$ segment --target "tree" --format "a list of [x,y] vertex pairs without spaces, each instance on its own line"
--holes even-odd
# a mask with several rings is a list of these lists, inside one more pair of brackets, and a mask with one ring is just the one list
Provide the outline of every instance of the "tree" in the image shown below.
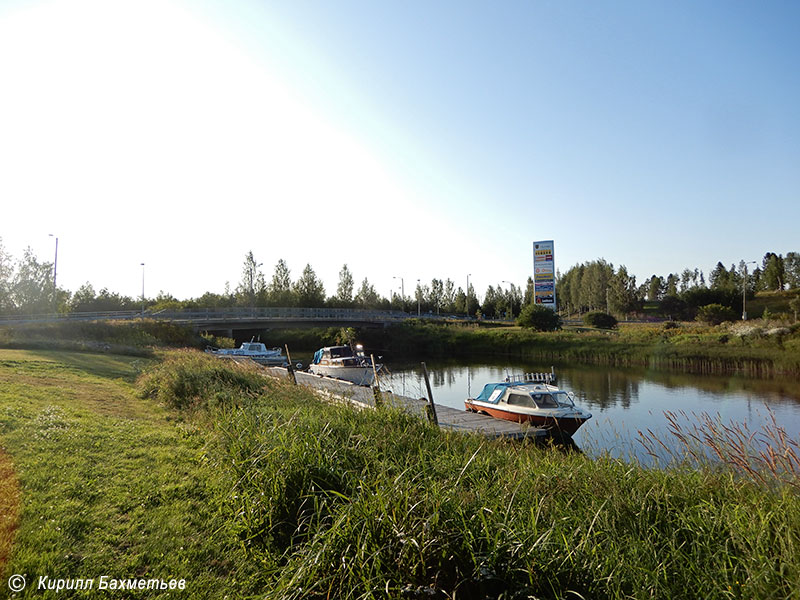
[[621,265],[609,282],[609,311],[613,313],[625,315],[636,310],[639,305],[635,276],[629,275],[625,266]]
[[262,263],[257,263],[255,259],[252,251],[249,251],[245,258],[242,270],[242,278],[237,290],[237,296],[239,303],[248,306],[255,306],[258,300],[266,300],[266,285],[263,273],[259,269]]
[[0,237],[0,312],[10,312],[14,307],[11,291],[14,270],[11,256],[5,250],[2,241]]
[[492,285],[489,285],[484,296],[484,300],[481,306],[481,310],[483,314],[489,317],[495,317],[497,316],[500,300],[498,292]]
[[540,331],[553,331],[561,328],[561,318],[555,311],[541,305],[529,304],[523,307],[517,320],[517,324],[522,327],[534,329]]
[[678,292],[678,286],[679,278],[677,274],[670,273],[667,277],[665,284],[666,289],[665,294],[672,296],[677,296]]
[[783,257],[772,252],[768,252],[763,259],[763,268],[762,281],[766,290],[781,290],[784,288],[785,276],[785,267]]
[[30,314],[46,312],[50,312],[53,307],[53,264],[48,262],[39,262],[30,247],[24,251],[23,259],[18,264],[11,288],[11,300],[16,308]]
[[364,278],[354,300],[355,303],[358,307],[368,309],[375,309],[379,308],[381,301],[380,297],[373,286],[369,282],[367,278]]
[[444,303],[444,283],[439,279],[434,278],[431,282],[430,291],[426,300],[438,315]]
[[665,283],[662,277],[654,275],[646,281],[648,300],[652,302],[661,300],[663,298],[665,290]]
[[290,275],[290,271],[285,260],[281,259],[276,264],[272,278],[267,290],[268,301],[271,306],[293,306],[295,298],[292,289],[292,284]]
[[446,313],[456,313],[455,302],[455,284],[449,277],[444,284],[442,296],[442,307]]
[[718,262],[714,269],[712,271],[709,276],[710,289],[728,289],[731,287],[729,279],[729,272],[721,262]]
[[316,275],[310,264],[307,264],[298,280],[293,286],[293,290],[297,298],[298,306],[303,307],[320,307],[324,306],[325,298],[325,292],[323,283]]
[[339,281],[336,294],[333,299],[336,305],[344,307],[350,307],[353,303],[354,279],[347,265],[345,263],[339,273]]
[[786,283],[790,289],[800,288],[800,254],[796,252],[789,252],[784,259],[785,277]]

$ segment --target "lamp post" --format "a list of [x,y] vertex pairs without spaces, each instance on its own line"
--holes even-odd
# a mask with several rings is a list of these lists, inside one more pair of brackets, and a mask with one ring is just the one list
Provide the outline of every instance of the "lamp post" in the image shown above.
[[395,276],[393,276],[393,279],[400,279],[401,283],[401,298],[403,310],[404,310],[404,281],[403,277]]
[[144,319],[145,305],[145,271],[144,266],[145,268],[145,263],[141,262],[140,265],[142,268],[142,309],[141,314]]
[[49,237],[55,237],[55,253],[53,271],[53,302],[54,310],[56,313],[58,308],[57,301],[57,268],[58,246],[58,237],[53,234],[48,234]]
[[748,275],[747,272],[747,265],[752,264],[757,264],[756,261],[748,261],[744,262],[743,271],[743,307],[742,320],[747,321],[746,302],[746,287]]
[[418,303],[418,317],[422,316],[421,315],[421,294],[420,283],[420,279],[417,279],[417,287],[416,292]]

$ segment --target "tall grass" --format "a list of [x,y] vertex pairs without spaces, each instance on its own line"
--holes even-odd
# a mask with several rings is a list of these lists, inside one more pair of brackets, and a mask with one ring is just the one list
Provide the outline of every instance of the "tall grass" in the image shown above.
[[665,414],[668,424],[669,437],[661,436],[649,430],[645,433],[640,432],[639,440],[649,455],[662,465],[688,462],[694,467],[716,468],[722,465],[760,485],[771,487],[789,486],[800,492],[800,443],[787,435],[786,431],[777,421],[773,412],[769,411],[770,420],[757,430],[751,431],[746,423],[723,422],[719,416],[714,417],[706,413],[667,412]]
[[[224,398],[246,397],[246,402],[205,402],[218,441],[207,452],[226,481],[220,506],[238,543],[254,569],[242,587],[275,598],[797,598],[800,590],[800,499],[791,486],[737,477],[725,465],[652,469],[608,458],[591,460],[582,455],[440,431],[417,418],[391,409],[360,411],[319,401],[309,390],[280,381],[266,382],[258,396],[232,364],[219,362],[219,371],[203,366],[201,379],[218,378],[215,383],[171,385],[186,398],[201,398],[227,387]],[[164,366],[178,379],[191,379],[195,357],[180,355]],[[141,385],[150,390],[152,379],[144,377]]]

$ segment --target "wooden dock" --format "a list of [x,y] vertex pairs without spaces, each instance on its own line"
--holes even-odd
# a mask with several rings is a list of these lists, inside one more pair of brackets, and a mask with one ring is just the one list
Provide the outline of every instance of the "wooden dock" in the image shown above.
[[[437,404],[436,409],[439,426],[443,429],[468,433],[477,433],[489,438],[508,438],[512,439],[543,438],[549,434],[545,429],[498,419]],[[357,385],[344,381],[296,370],[294,374],[298,384],[307,386],[321,393],[337,399],[346,401],[362,408],[375,408],[376,404],[372,388]],[[389,391],[381,391],[381,399],[385,404],[398,407],[422,418],[427,418],[428,401],[424,398],[413,398],[396,394]],[[290,378],[289,369],[277,367],[265,367],[264,369],[269,375],[280,378]]]

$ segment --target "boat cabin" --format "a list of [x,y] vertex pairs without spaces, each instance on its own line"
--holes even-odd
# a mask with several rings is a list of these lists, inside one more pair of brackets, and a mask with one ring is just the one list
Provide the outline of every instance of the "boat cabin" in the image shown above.
[[329,365],[334,364],[348,366],[353,366],[362,363],[365,359],[365,355],[363,351],[363,346],[359,345],[354,347],[348,346],[341,346],[325,347],[318,350],[313,357],[312,364]]
[[552,386],[542,384],[520,383],[499,383],[486,385],[476,400],[493,404],[505,404],[518,407],[547,409],[565,406],[574,406],[574,402],[569,394]]

